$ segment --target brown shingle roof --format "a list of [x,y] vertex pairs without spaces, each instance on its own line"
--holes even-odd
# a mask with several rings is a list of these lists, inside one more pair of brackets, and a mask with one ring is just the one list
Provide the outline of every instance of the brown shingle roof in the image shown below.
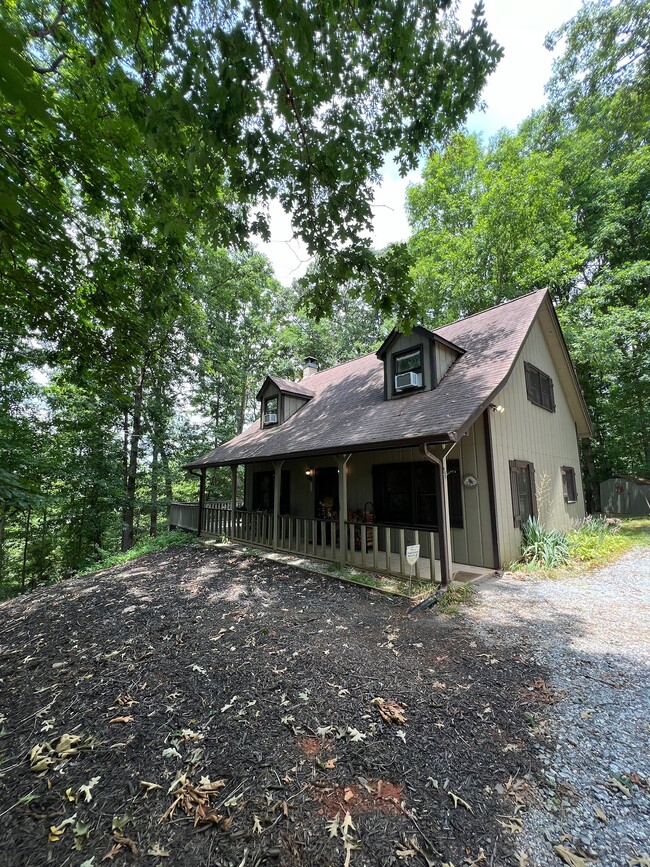
[[463,348],[466,352],[452,366],[434,390],[419,392],[397,400],[384,400],[384,367],[374,353],[344,363],[309,377],[309,388],[315,397],[280,426],[261,429],[257,420],[236,437],[188,465],[193,468],[303,455],[358,451],[395,445],[437,441],[452,441],[464,433],[484,409],[508,376],[536,316],[547,295],[546,290],[540,290],[436,330],[437,334]]
[[257,395],[257,400],[261,400],[261,395],[268,382],[272,382],[278,389],[282,393],[310,398],[314,396],[314,391],[310,388],[302,383],[293,382],[289,380],[280,377],[268,375],[265,380]]

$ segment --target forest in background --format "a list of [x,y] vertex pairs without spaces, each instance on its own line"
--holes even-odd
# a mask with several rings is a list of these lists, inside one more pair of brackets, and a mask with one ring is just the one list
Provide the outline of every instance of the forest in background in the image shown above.
[[[650,476],[650,74],[650,2],[590,2],[548,41],[563,48],[548,87],[548,104],[514,131],[504,131],[487,144],[461,129],[500,53],[478,8],[469,30],[463,32],[442,3],[395,6],[390,2],[317,7],[294,3],[280,25],[276,5],[112,2],[110,20],[81,3],[7,5],[0,14],[0,109],[9,121],[0,132],[0,273],[3,289],[0,329],[0,597],[63,577],[164,527],[169,499],[196,500],[197,483],[181,469],[184,463],[229,438],[255,415],[255,393],[267,372],[297,379],[305,356],[313,354],[324,368],[375,348],[394,325],[438,325],[547,285],[553,295],[596,429],[596,437],[582,452],[589,507],[597,509],[597,482],[617,472]],[[407,170],[425,153],[421,181],[408,190],[412,239],[382,251],[370,250],[371,187],[388,152]],[[249,246],[252,236],[266,234],[264,202],[279,197],[314,259],[307,275],[289,288],[278,284],[266,259]],[[209,479],[209,496],[227,495],[229,480],[217,471]]]

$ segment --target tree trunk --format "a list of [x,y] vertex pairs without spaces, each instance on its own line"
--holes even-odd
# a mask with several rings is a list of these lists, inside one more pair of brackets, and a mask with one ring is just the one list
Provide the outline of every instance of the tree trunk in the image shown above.
[[4,546],[6,522],[6,513],[3,507],[0,507],[0,586],[1,588],[4,581],[4,563],[5,557]]
[[[46,507],[43,511],[41,530],[41,549],[39,559],[39,568],[38,577],[39,583],[42,583],[45,576],[44,568],[47,533],[47,510]],[[33,572],[31,582],[31,589],[34,590],[35,586],[35,574]]]
[[242,389],[241,397],[238,416],[237,434],[241,433],[244,427],[245,417],[245,413],[247,398],[247,382],[245,382]]
[[141,437],[142,417],[143,388],[144,372],[141,373],[134,395],[130,444],[128,451],[128,462],[125,497],[125,503],[123,513],[122,542],[121,547],[122,552],[132,549],[134,543],[134,525],[136,484],[139,446]]
[[152,447],[151,488],[150,536],[157,537],[158,508],[158,462],[159,454],[157,445],[154,440]]
[[125,410],[123,420],[123,432],[122,457],[123,490],[126,491],[128,476],[128,448],[129,426],[129,414],[128,410]]
[[166,505],[168,506],[173,500],[173,491],[172,478],[169,463],[169,459],[163,443],[159,443],[161,465],[162,464],[164,480]]
[[217,392],[217,397],[216,402],[213,406],[214,432],[214,447],[217,448],[219,444],[219,438],[218,434],[221,410],[221,388],[219,384]]
[[30,528],[31,516],[31,508],[28,508],[27,515],[25,534],[21,575],[21,591],[23,594],[25,590],[27,558]]

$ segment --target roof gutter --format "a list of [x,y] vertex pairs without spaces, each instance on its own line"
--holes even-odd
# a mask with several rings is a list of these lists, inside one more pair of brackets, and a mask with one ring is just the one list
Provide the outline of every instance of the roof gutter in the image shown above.
[[458,442],[464,432],[454,431],[449,431],[435,436],[429,435],[417,437],[408,440],[402,439],[355,445],[342,444],[325,449],[315,449],[258,455],[249,455],[239,458],[232,458],[221,461],[198,464],[193,462],[182,467],[190,473],[194,469],[200,469],[279,460],[296,459],[346,453],[359,453],[385,450],[395,448],[413,447],[417,448],[426,443],[439,445]]

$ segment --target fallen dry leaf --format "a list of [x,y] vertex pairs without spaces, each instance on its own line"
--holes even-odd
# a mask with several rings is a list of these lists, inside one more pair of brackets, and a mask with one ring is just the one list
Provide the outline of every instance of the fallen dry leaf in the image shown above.
[[378,709],[383,720],[389,723],[393,722],[399,725],[403,725],[406,721],[403,712],[405,707],[393,700],[386,700],[377,696],[372,702]]
[[612,788],[620,792],[630,798],[631,794],[630,789],[626,786],[618,779],[615,777],[610,777],[606,784],[610,788]]
[[125,724],[129,723],[133,720],[133,716],[117,716],[108,721],[111,723],[120,723]]
[[94,745],[92,739],[85,740],[80,736],[66,733],[56,740],[35,745],[29,753],[30,770],[36,773],[44,772],[60,764],[66,759],[78,754],[80,750],[89,749]]
[[94,776],[88,783],[83,785],[79,787],[77,794],[77,798],[82,796],[85,798],[85,802],[89,803],[92,799],[91,789],[95,787],[102,777],[99,776]]
[[333,819],[326,826],[330,837],[337,837],[339,832],[340,826],[339,814],[337,813]]
[[563,845],[557,845],[553,847],[557,855],[570,867],[590,867],[589,863],[583,858],[573,852]]
[[499,824],[506,830],[512,833],[516,833],[522,830],[523,824],[522,820],[515,816],[512,817],[504,817],[505,822],[498,818]]
[[473,814],[473,810],[471,806],[464,800],[453,792],[448,790],[448,795],[453,799],[454,803],[454,808],[457,808],[458,804],[459,804]]
[[158,842],[152,844],[147,853],[147,855],[157,857],[169,857],[169,852],[162,848]]
[[103,861],[113,860],[113,858],[123,850],[123,846],[118,843],[112,844],[112,846],[101,859],[103,863]]
[[138,849],[136,843],[132,839],[115,832],[113,835],[115,842],[120,845],[129,849],[134,857],[138,857]]
[[[195,785],[191,781],[186,774],[181,774],[174,781],[167,792],[172,795],[173,799],[171,804],[159,820],[161,824],[172,819],[176,809],[180,808],[186,815],[194,814],[194,825],[211,823],[217,824],[223,821],[224,817],[211,807],[210,800],[215,797],[225,785],[224,780]],[[226,806],[238,801],[240,796],[234,796],[226,802]]]

